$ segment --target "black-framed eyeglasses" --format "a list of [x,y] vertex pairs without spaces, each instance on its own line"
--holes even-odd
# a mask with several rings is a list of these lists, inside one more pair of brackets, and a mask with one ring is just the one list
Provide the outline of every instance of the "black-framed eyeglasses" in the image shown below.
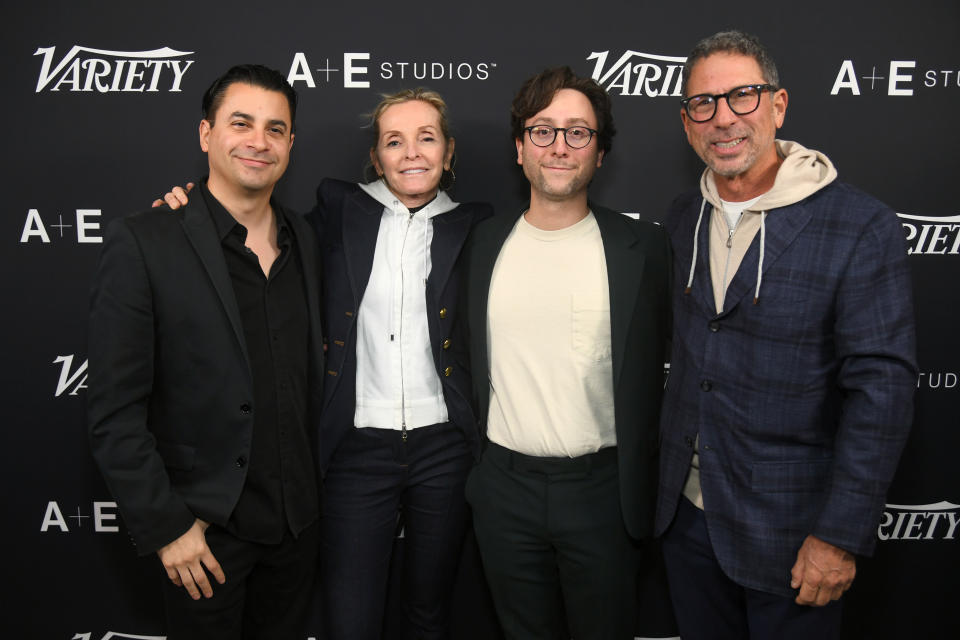
[[768,84],[753,84],[736,87],[723,94],[699,94],[680,100],[689,118],[695,122],[705,122],[711,120],[715,115],[718,103],[721,98],[725,98],[730,109],[736,115],[746,115],[756,110],[759,106],[762,93],[766,91],[774,92],[780,89],[774,85]]
[[532,125],[524,128],[533,144],[539,147],[547,147],[553,144],[556,139],[558,132],[562,132],[567,146],[578,149],[586,147],[591,141],[593,136],[599,132],[595,130],[584,126],[575,126],[563,128],[544,125]]

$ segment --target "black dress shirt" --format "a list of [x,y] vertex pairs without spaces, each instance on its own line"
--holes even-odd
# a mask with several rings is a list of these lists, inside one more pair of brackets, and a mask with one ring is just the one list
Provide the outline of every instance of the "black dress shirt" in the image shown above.
[[254,426],[245,484],[226,529],[241,539],[266,544],[278,543],[298,517],[317,508],[308,497],[313,493],[296,478],[313,478],[311,452],[294,446],[293,430],[306,430],[308,395],[308,359],[309,323],[302,264],[294,235],[288,225],[283,209],[271,200],[276,222],[279,253],[266,276],[255,253],[244,245],[248,231],[201,184],[200,189],[211,213],[218,233],[240,313],[252,375]]

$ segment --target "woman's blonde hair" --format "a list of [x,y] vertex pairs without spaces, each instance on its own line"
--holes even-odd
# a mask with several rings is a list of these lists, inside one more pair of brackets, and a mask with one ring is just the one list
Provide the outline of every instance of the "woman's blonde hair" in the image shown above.
[[[375,149],[380,136],[379,120],[382,115],[389,107],[411,101],[416,100],[424,102],[434,107],[439,115],[441,132],[446,144],[451,139],[449,122],[446,102],[438,92],[421,87],[410,89],[404,89],[391,94],[381,94],[381,99],[373,111],[363,116],[368,120],[367,127],[371,130],[372,136],[371,148]],[[439,186],[442,191],[450,188],[455,180],[455,176],[452,170],[455,160],[455,154],[451,161],[451,170],[444,169]],[[364,169],[364,177],[367,182],[373,182],[380,178],[369,160]]]

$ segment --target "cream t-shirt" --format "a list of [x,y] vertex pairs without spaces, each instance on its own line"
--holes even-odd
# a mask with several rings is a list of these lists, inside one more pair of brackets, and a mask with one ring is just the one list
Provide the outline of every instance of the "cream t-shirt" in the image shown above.
[[490,401],[488,419],[489,440],[512,450],[534,456],[577,457],[616,444],[614,421],[609,288],[603,242],[593,213],[568,228],[549,232],[532,226],[521,216],[500,252],[492,275],[488,303],[487,343],[490,366]]

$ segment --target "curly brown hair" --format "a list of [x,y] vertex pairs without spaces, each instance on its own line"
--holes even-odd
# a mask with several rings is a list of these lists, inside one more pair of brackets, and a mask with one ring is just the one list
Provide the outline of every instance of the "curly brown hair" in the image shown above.
[[511,127],[513,138],[523,140],[524,128],[527,120],[549,106],[557,92],[563,89],[572,89],[583,93],[591,103],[597,119],[597,134],[599,149],[607,154],[611,151],[613,137],[616,133],[613,119],[611,99],[607,93],[596,81],[591,78],[577,76],[569,66],[561,66],[547,69],[525,81],[513,100],[511,112]]

